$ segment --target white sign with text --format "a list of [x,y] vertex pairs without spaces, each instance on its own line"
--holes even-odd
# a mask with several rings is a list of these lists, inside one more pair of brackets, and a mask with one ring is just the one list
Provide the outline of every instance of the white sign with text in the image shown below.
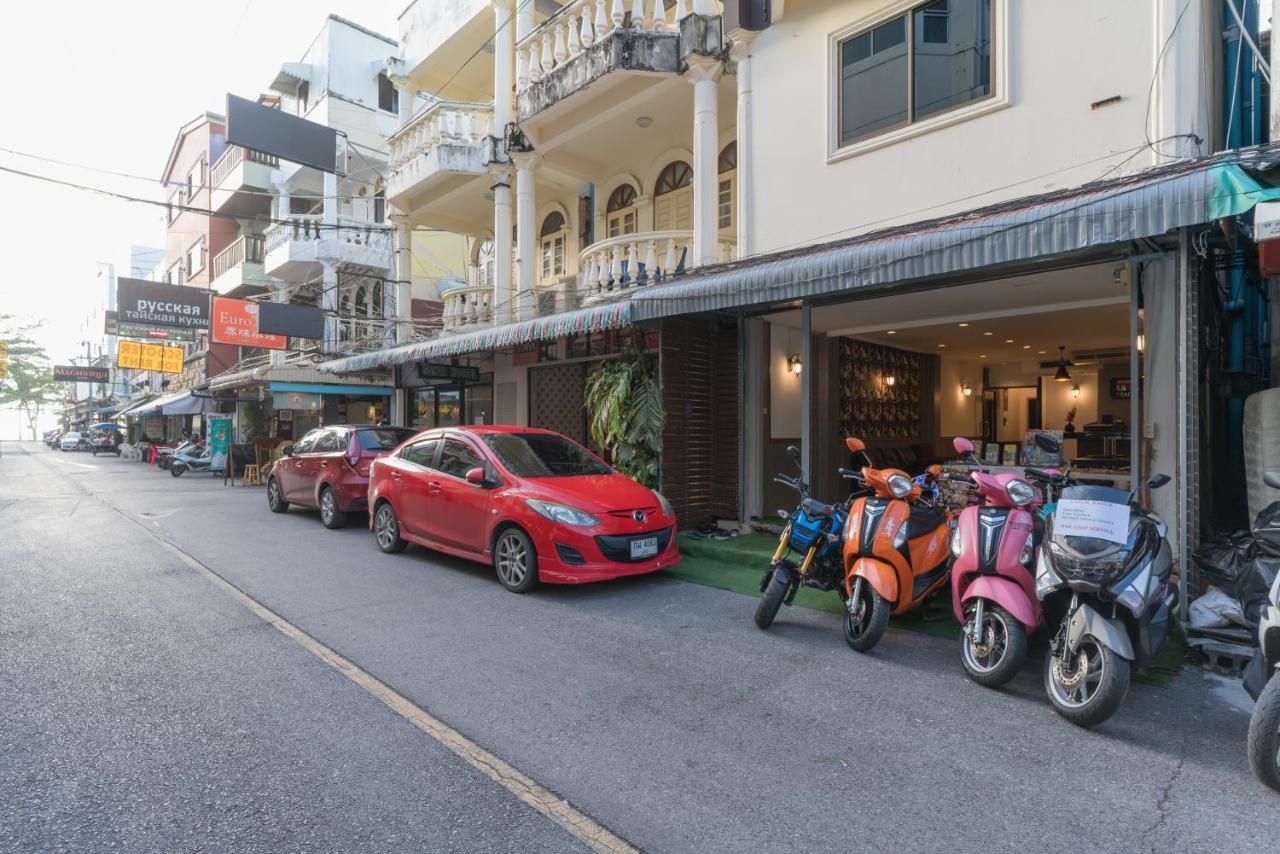
[[1102,539],[1121,544],[1127,542],[1130,516],[1130,506],[1104,501],[1073,499],[1058,500],[1053,523],[1054,536],[1075,536]]

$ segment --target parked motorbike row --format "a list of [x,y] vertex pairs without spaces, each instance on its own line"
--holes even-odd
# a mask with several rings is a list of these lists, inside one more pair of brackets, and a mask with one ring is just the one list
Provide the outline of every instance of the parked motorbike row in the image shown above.
[[[1028,655],[1028,636],[1043,627],[1050,642],[1043,669],[1046,692],[1059,715],[1084,728],[1103,722],[1117,710],[1128,689],[1131,667],[1142,667],[1158,652],[1167,635],[1176,593],[1170,582],[1173,561],[1163,521],[1137,501],[1137,492],[1076,483],[1066,471],[1027,468],[1023,476],[985,472],[970,441],[959,437],[953,445],[967,469],[965,474],[946,474],[936,465],[914,479],[902,470],[872,468],[861,440],[849,438],[846,447],[867,462],[860,470],[840,469],[840,475],[853,483],[850,497],[833,506],[814,500],[804,479],[781,474],[774,480],[797,490],[802,498],[793,512],[778,511],[787,521],[770,565],[763,577],[755,624],[768,629],[783,603],[790,604],[801,586],[834,591],[842,600],[844,640],[856,651],[867,652],[883,639],[890,617],[918,609],[950,582],[951,607],[963,629],[960,662],[972,680],[994,688],[1013,679]],[[939,483],[951,482],[968,491],[970,502],[956,513],[941,505]],[[1044,452],[1060,458],[1062,452],[1055,439],[1041,434],[1036,440]],[[1144,485],[1155,490],[1170,481],[1160,474]],[[1276,654],[1280,657],[1280,606],[1276,607]],[[787,449],[799,465],[799,448]]]

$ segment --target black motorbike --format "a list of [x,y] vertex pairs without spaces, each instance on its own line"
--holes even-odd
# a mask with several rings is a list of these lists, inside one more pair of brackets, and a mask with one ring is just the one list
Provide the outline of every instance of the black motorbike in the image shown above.
[[[834,590],[844,599],[843,530],[849,507],[849,500],[833,505],[824,504],[810,497],[810,486],[800,478],[779,474],[773,480],[796,490],[800,496],[800,503],[791,513],[780,509],[777,514],[787,521],[772,559],[760,582],[762,597],[753,616],[759,629],[768,629],[783,604],[791,604],[802,585],[824,591]],[[787,448],[788,455],[801,467],[799,447],[792,445]],[[848,477],[854,474],[841,469],[842,475]]]
[[[1166,526],[1155,513],[1136,502],[1136,493],[1105,486],[1081,485],[1060,473],[1031,469],[1027,473],[1057,493],[1037,563],[1036,588],[1052,637],[1045,663],[1045,689],[1057,713],[1078,726],[1089,727],[1105,721],[1118,709],[1129,687],[1131,666],[1142,667],[1157,653],[1166,638],[1177,593],[1170,581],[1173,566]],[[1156,475],[1145,485],[1153,490],[1170,482],[1168,475]],[[1106,530],[1107,520],[1116,525],[1127,515],[1127,531]],[[1099,536],[1081,535],[1095,524]]]
[[[1244,686],[1256,703],[1251,717],[1247,743],[1250,763],[1257,777],[1270,788],[1280,791],[1280,678],[1276,676],[1280,663],[1280,573],[1270,587],[1267,604],[1260,609],[1258,631],[1258,647],[1244,673]],[[1280,472],[1269,472],[1264,475],[1264,483],[1273,488],[1280,489]]]

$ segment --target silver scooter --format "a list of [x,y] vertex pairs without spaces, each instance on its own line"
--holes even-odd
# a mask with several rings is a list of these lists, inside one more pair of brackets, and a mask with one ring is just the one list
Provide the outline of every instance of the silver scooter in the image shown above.
[[[1244,672],[1244,687],[1256,701],[1251,717],[1247,744],[1250,763],[1257,777],[1270,788],[1280,791],[1280,677],[1276,676],[1280,663],[1280,573],[1269,589],[1268,603],[1261,608],[1258,629],[1258,648]],[[1280,472],[1266,472],[1264,482],[1272,488],[1280,489]]]
[[175,452],[168,463],[168,470],[173,477],[177,478],[187,471],[210,471],[211,455],[207,445],[203,444],[194,445]]

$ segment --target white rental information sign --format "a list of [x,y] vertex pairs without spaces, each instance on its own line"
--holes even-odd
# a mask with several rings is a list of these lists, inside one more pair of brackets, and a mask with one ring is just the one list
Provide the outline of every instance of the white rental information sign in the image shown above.
[[1096,538],[1122,544],[1127,542],[1130,516],[1130,508],[1126,505],[1103,501],[1075,499],[1058,500],[1053,522],[1053,532],[1055,536],[1075,536]]

